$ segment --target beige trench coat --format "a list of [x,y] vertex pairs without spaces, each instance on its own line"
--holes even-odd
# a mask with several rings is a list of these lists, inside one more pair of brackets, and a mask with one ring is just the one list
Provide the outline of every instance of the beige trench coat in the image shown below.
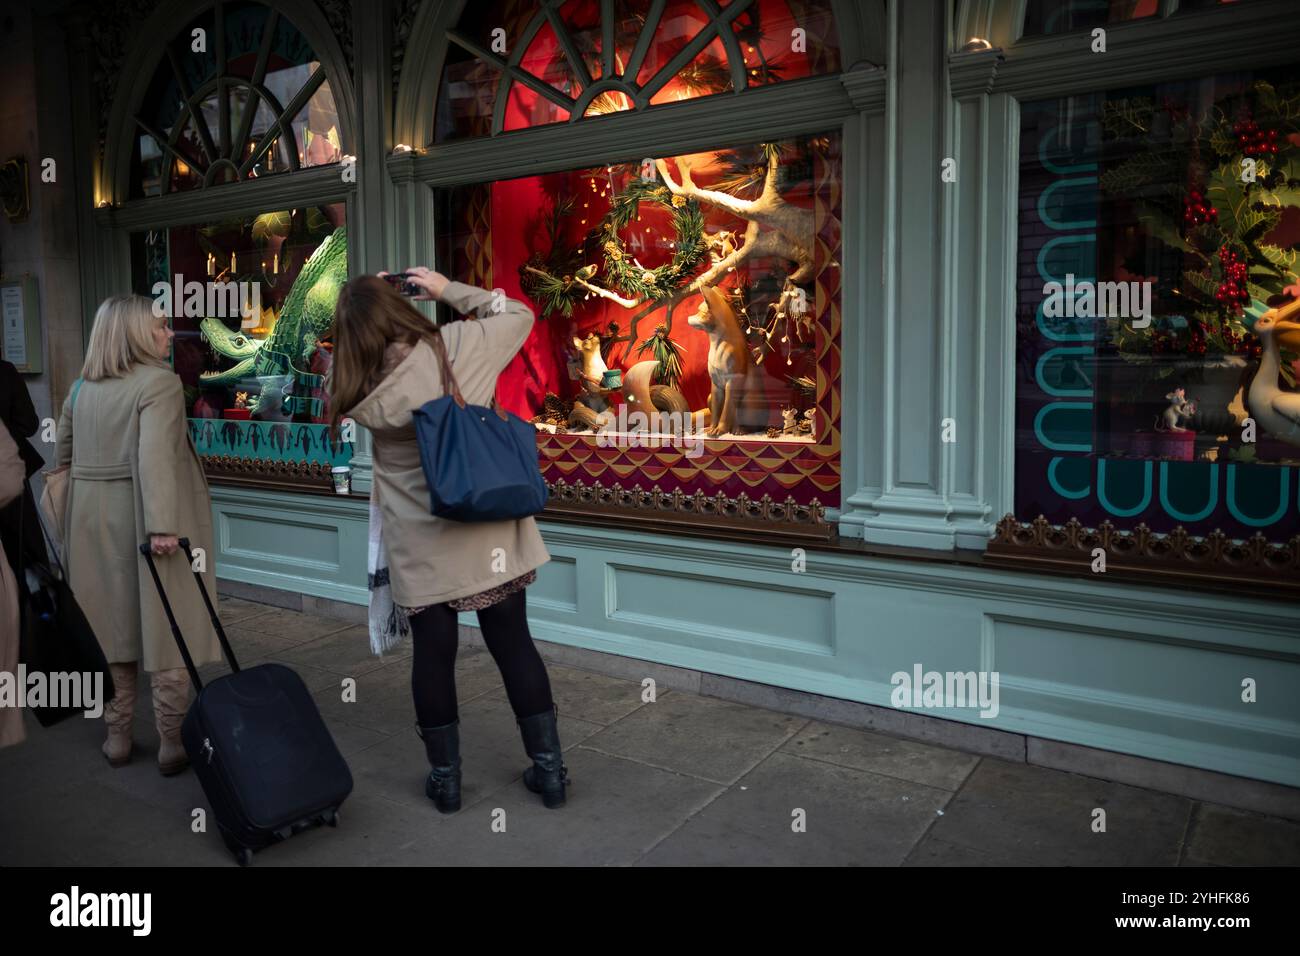
[[[435,351],[423,340],[348,415],[373,432],[373,478],[371,491],[381,515],[394,603],[407,607],[432,605],[471,595],[501,585],[546,563],[550,557],[533,518],[495,522],[463,523],[437,518],[430,513],[430,495],[415,440],[412,411],[444,394]],[[466,403],[487,406],[495,391],[497,378],[525,342],[535,319],[527,305],[508,298],[501,313],[491,313],[492,293],[454,281],[446,287],[442,300],[461,314],[474,313],[478,319],[450,323],[441,329],[454,374]]]
[[[215,558],[210,495],[202,467],[188,432],[181,381],[171,370],[141,364],[120,378],[83,382],[71,412],[71,395],[64,404],[57,432],[57,462],[72,465],[63,537],[68,580],[110,663],[142,661],[145,670],[152,672],[184,666],[145,560],[137,549],[152,533],[188,537],[194,549],[202,548],[205,556],[205,584],[215,601]],[[154,559],[195,665],[219,660],[219,644],[183,551]]]
[[[16,581],[4,554],[0,552],[0,671],[16,676],[18,672],[19,645],[19,608]],[[0,508],[19,496],[23,488],[25,468],[16,444],[5,427],[0,423]],[[0,706],[0,748],[21,742],[25,736],[22,713],[18,707]]]

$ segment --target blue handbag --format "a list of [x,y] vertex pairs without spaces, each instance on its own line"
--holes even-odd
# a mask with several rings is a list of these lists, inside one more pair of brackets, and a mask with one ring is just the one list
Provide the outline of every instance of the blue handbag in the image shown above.
[[432,515],[460,522],[486,522],[525,518],[543,510],[549,493],[538,466],[535,427],[500,408],[493,397],[491,408],[466,404],[453,375],[441,335],[436,333],[433,342],[446,394],[428,402],[412,413],[421,463],[430,492]]

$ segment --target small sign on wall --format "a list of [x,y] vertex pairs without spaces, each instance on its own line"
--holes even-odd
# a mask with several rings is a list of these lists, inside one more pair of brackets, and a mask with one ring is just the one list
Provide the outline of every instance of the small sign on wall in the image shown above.
[[28,275],[19,278],[0,281],[0,357],[14,365],[20,373],[37,374],[42,372],[41,338],[36,277]]

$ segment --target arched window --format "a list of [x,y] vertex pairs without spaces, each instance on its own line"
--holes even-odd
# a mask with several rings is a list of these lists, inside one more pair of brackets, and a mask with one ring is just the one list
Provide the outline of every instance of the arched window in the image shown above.
[[196,189],[337,162],[342,154],[338,115],[328,77],[317,56],[300,31],[274,9],[259,3],[216,3],[196,16],[168,42],[143,101],[133,117],[138,132],[132,157],[131,195],[136,198]]
[[191,435],[210,475],[238,482],[328,490],[331,471],[351,461],[351,443],[330,442],[324,379],[332,358],[326,334],[338,289],[348,276],[347,224],[354,184],[339,165],[354,149],[353,96],[348,68],[328,19],[311,0],[179,0],[159,6],[136,27],[109,113],[97,199],[99,223],[130,245],[130,276],[107,276],[99,295],[118,290],[122,281],[161,304],[175,333],[170,359],[184,386]]
[[416,149],[397,151],[389,165],[395,181],[422,180],[433,188],[434,260],[450,277],[529,302],[540,319],[498,386],[498,402],[536,425],[541,467],[559,506],[652,509],[661,520],[777,523],[825,533],[827,509],[840,506],[842,232],[846,123],[861,121],[842,65],[864,62],[866,26],[885,5],[805,0],[511,0],[425,7],[419,30],[445,44],[405,63],[395,134]]
[[444,66],[437,104],[436,141],[488,135],[741,90],[841,70],[840,55],[830,4],[798,0],[513,0],[504,3],[471,4],[449,37],[452,42]]

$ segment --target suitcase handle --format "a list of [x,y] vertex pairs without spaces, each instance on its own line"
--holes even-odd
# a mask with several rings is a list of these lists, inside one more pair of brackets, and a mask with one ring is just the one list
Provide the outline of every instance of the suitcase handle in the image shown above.
[[[184,639],[157,570],[150,544],[146,542],[140,545],[139,550],[146,560],[173,634],[197,693],[202,691],[203,684]],[[193,559],[189,538],[181,537],[179,543],[185,554],[218,637],[223,652],[233,671],[238,674],[240,668],[199,571],[193,571]]]

